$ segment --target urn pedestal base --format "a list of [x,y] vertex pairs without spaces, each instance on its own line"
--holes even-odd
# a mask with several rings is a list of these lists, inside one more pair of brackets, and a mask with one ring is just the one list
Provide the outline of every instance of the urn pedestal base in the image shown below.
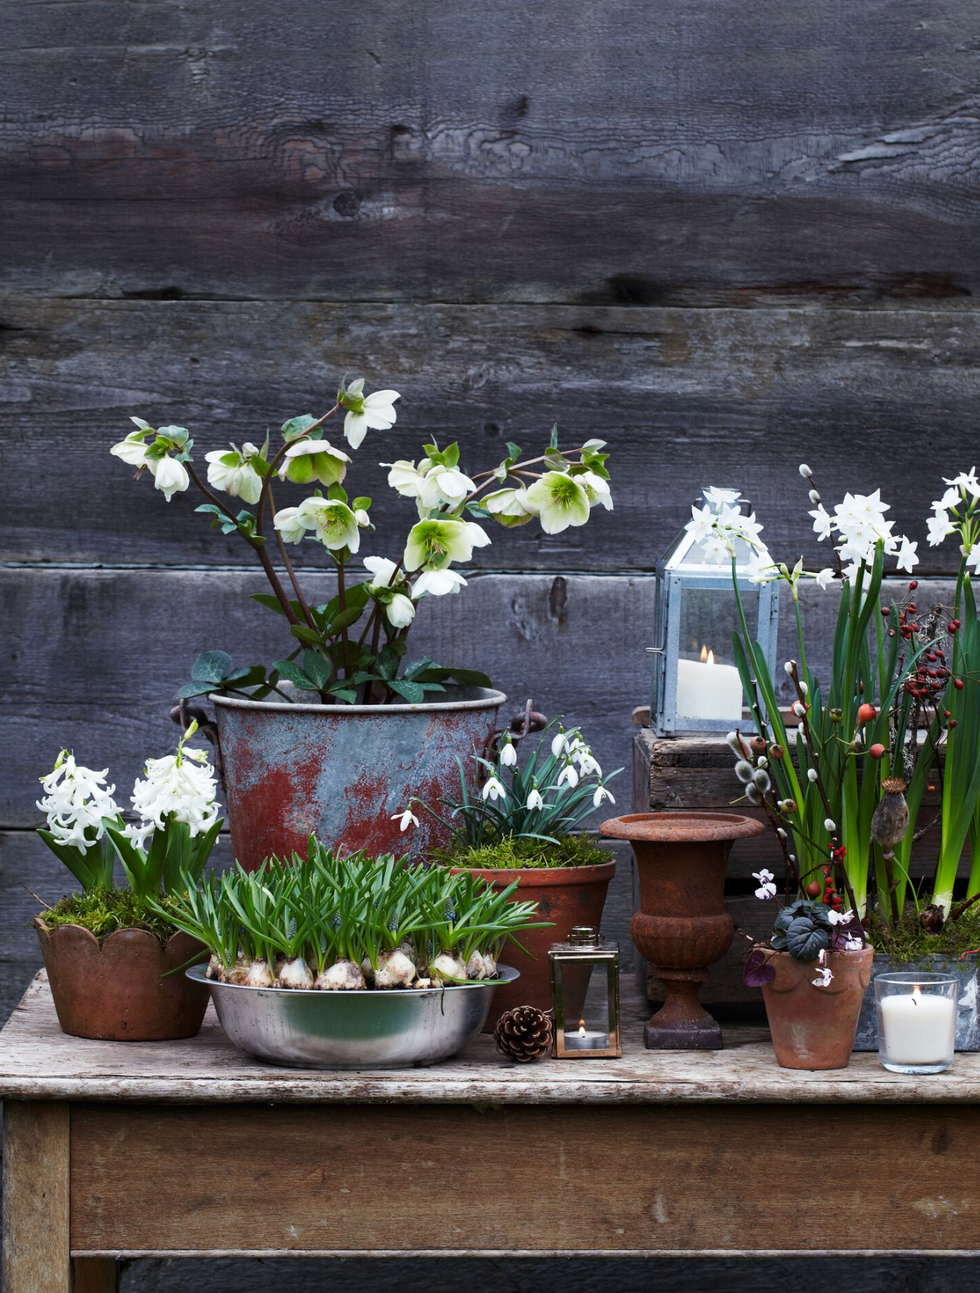
[[644,1027],[644,1042],[647,1049],[714,1050],[723,1048],[721,1027],[711,1014],[700,1005],[699,996],[701,985],[707,978],[707,968],[691,971],[672,971],[656,967],[654,972],[664,986],[666,993],[665,1002]]

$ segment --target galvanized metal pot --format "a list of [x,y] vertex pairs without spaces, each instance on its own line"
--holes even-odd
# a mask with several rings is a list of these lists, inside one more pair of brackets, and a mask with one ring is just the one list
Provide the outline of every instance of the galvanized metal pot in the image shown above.
[[874,951],[868,946],[858,951],[829,953],[821,965],[830,969],[833,977],[826,987],[815,985],[817,962],[800,962],[785,952],[769,953],[776,970],[775,978],[762,988],[776,1058],[781,1067],[813,1071],[847,1068],[853,1047],[862,998],[870,980]]
[[101,943],[92,932],[76,924],[48,927],[40,916],[34,920],[60,1026],[68,1034],[89,1039],[119,1041],[160,1041],[194,1036],[200,1029],[209,998],[206,989],[177,972],[204,949],[201,943],[182,932],[175,932],[164,946],[155,935],[143,929],[124,929],[111,933]]
[[437,808],[440,796],[459,792],[458,758],[466,764],[474,751],[481,751],[497,725],[497,712],[506,695],[486,688],[449,688],[434,702],[377,706],[258,702],[216,695],[211,697],[215,705],[227,810],[235,858],[252,871],[270,854],[305,853],[310,832],[316,832],[324,843],[376,853],[391,852],[421,858],[434,847],[449,843],[448,831],[426,813],[419,812],[420,825],[403,834],[394,818],[414,795]]
[[942,974],[959,980],[959,987],[955,1027],[955,1050],[967,1052],[980,1050],[980,1003],[978,999],[978,967],[975,957],[961,962],[956,955],[928,954],[910,961],[901,962],[883,953],[875,953],[871,980],[865,991],[860,1013],[854,1045],[854,1051],[878,1051],[877,1011],[875,1005],[874,979],[878,974],[905,971]]

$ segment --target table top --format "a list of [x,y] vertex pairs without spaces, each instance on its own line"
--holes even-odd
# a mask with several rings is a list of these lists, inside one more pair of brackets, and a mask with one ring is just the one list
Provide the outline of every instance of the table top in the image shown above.
[[491,1036],[483,1035],[454,1058],[431,1067],[394,1070],[325,1071],[277,1067],[245,1056],[226,1039],[210,1007],[201,1032],[194,1038],[172,1042],[126,1043],[90,1041],[67,1036],[59,1028],[45,972],[38,973],[0,1034],[0,1097],[15,1099],[174,1102],[449,1102],[474,1104],[569,1103],[787,1102],[820,1101],[919,1103],[980,1102],[980,1054],[958,1054],[951,1069],[942,1075],[920,1076],[892,1074],[883,1069],[876,1053],[854,1055],[847,1070],[811,1073],[778,1068],[765,1027],[740,1025],[725,1029],[725,1050],[709,1052],[651,1052],[643,1048],[642,1027],[652,1008],[634,992],[623,1003],[623,1058],[546,1060],[521,1065],[498,1054]]

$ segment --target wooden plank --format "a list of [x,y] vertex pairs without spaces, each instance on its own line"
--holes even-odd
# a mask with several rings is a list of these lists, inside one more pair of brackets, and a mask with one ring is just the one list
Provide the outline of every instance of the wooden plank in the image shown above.
[[[826,565],[828,549],[814,540],[797,463],[808,460],[828,501],[850,489],[882,487],[898,526],[920,542],[921,573],[956,571],[956,546],[926,547],[923,520],[945,470],[971,464],[975,438],[975,374],[980,364],[980,318],[939,311],[688,310],[550,306],[346,305],[306,303],[9,300],[0,307],[0,454],[7,483],[0,551],[8,561],[252,565],[255,558],[240,540],[211,532],[189,492],[167,503],[107,452],[128,431],[130,414],[191,427],[199,453],[249,435],[258,440],[292,413],[326,409],[345,370],[403,392],[399,420],[391,433],[369,435],[348,478],[373,498],[378,533],[364,549],[395,554],[415,513],[388,489],[380,462],[417,456],[430,433],[442,443],[459,438],[467,471],[496,465],[508,440],[536,447],[556,419],[571,444],[599,435],[611,445],[615,510],[550,538],[535,524],[505,532],[495,527],[493,546],[475,553],[475,564],[490,569],[649,570],[687,518],[691,500],[705,483],[736,484],[749,492],[776,555]],[[943,462],[912,471],[898,446],[943,444]],[[49,467],[41,496],[22,455],[42,456]],[[323,567],[322,553],[310,542],[299,551],[308,565]],[[292,485],[277,494],[280,505],[304,496]],[[834,446],[861,445],[860,461]]]
[[[841,1178],[836,1141],[824,1135],[825,1113],[812,1107],[596,1108],[580,1120],[535,1107],[477,1110],[466,1108],[173,1108],[84,1105],[72,1109],[72,1247],[75,1252],[345,1251],[591,1251],[808,1250],[959,1250],[975,1232],[980,1203],[980,1111],[976,1108],[912,1108],[842,1107],[834,1122],[848,1143],[862,1144],[863,1171]],[[457,1179],[461,1144],[481,1169],[481,1207],[419,1206],[417,1189],[384,1189],[392,1181]],[[791,1192],[771,1192],[761,1205],[745,1190],[733,1202],[731,1181],[762,1172],[787,1175],[798,1162],[800,1137],[808,1146],[808,1208]],[[884,1189],[867,1190],[868,1179],[888,1182]]]
[[73,1279],[72,1293],[117,1293],[119,1277],[119,1264],[114,1258],[100,1257],[76,1258],[72,1261]]
[[[977,94],[972,50],[976,17],[968,0],[951,0],[925,22],[897,21],[887,5],[843,12],[829,0],[798,11],[764,0],[748,16],[738,0],[693,0],[656,10],[638,0],[602,7],[552,4],[532,24],[518,0],[479,13],[441,4],[373,1],[347,10],[293,0],[264,15],[223,0],[189,7],[77,0],[67,8],[17,0],[4,6],[5,127],[1,136],[6,287],[73,295],[163,294],[376,299],[592,300],[643,304],[692,301],[969,299],[979,288],[972,153]],[[74,75],[61,76],[68,45]]]
[[5,1103],[3,1133],[3,1287],[6,1293],[72,1293],[69,1239],[69,1106],[65,1104],[15,1100]]

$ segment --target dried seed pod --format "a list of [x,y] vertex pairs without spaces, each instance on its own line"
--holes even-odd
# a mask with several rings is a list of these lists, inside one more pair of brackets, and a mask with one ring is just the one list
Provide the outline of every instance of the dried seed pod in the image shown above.
[[883,796],[872,818],[871,829],[873,838],[885,849],[891,850],[904,838],[909,826],[909,811],[904,795],[906,787],[904,780],[897,777],[891,777],[884,780],[882,784]]

